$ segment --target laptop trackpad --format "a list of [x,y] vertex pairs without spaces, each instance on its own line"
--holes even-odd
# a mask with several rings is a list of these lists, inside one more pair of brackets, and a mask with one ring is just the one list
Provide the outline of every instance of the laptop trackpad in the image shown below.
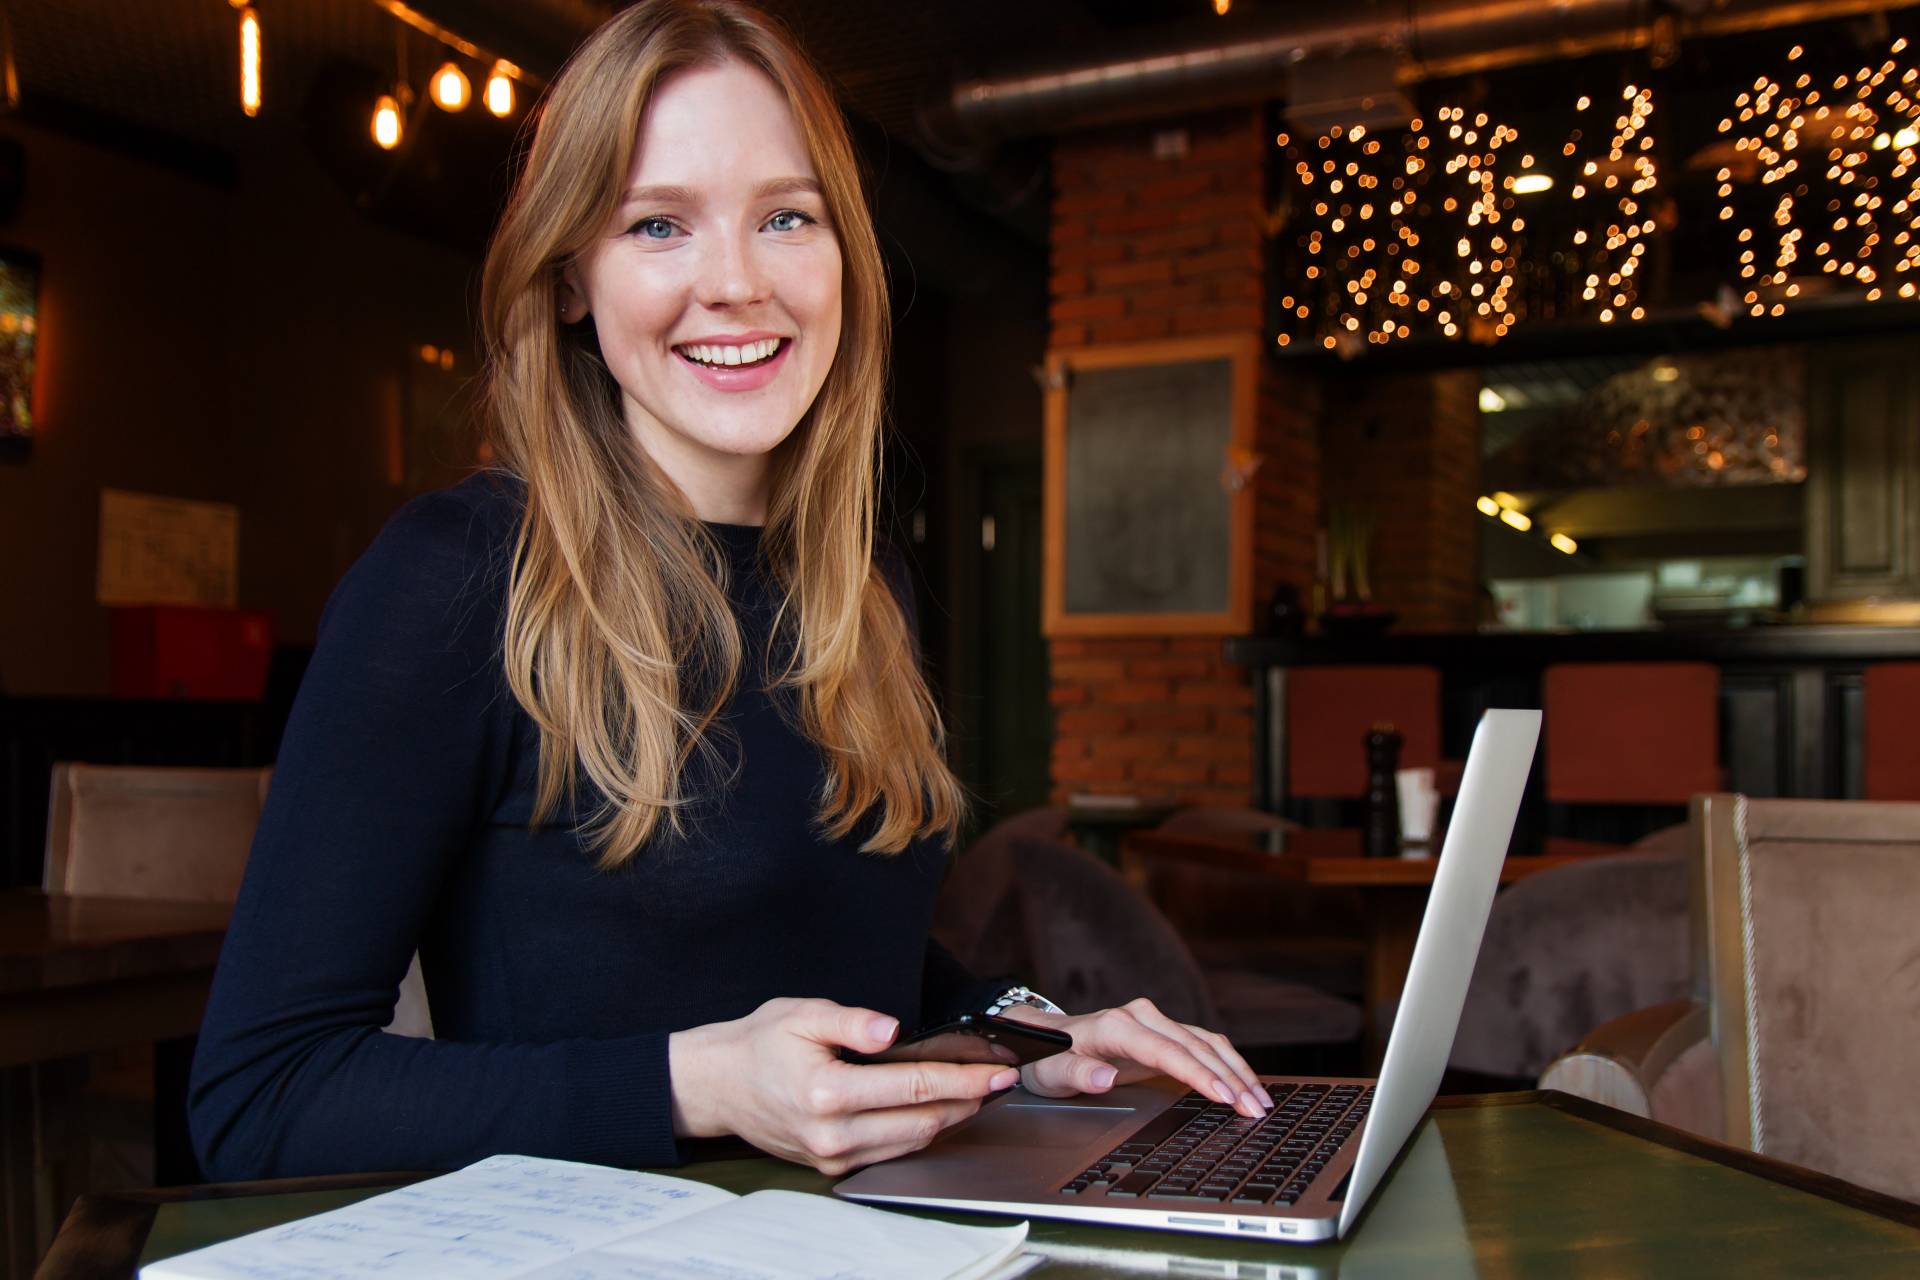
[[943,1145],[978,1145],[1047,1148],[1076,1147],[1086,1145],[1117,1124],[1143,1121],[1142,1113],[1132,1108],[1079,1105],[1043,1105],[1009,1104],[988,1108],[970,1121],[952,1130],[943,1140]]

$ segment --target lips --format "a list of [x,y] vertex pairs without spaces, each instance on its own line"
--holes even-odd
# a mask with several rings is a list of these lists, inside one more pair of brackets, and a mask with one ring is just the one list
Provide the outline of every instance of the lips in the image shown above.
[[710,365],[691,359],[677,348],[673,352],[677,361],[703,383],[717,390],[729,392],[751,391],[767,385],[787,362],[794,341],[790,339],[782,339],[777,350],[771,357],[754,364],[730,365]]

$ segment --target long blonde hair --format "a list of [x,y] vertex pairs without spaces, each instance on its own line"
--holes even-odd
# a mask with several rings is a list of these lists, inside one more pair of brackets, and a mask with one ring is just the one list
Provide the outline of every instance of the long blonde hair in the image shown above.
[[742,670],[742,642],[725,594],[726,556],[624,425],[618,389],[587,326],[560,326],[557,289],[564,267],[603,233],[621,198],[645,108],[666,74],[733,58],[764,73],[784,95],[800,126],[841,251],[843,315],[839,347],[816,400],[774,456],[762,558],[783,598],[767,668],[776,685],[791,689],[800,727],[822,751],[827,772],[816,818],[825,836],[841,840],[874,813],[863,851],[893,854],[921,835],[953,836],[965,805],[962,790],[943,760],[944,734],[900,607],[874,560],[873,533],[889,334],[885,272],[845,124],[825,83],[770,17],[730,0],[645,0],[610,19],[572,57],[545,99],[526,164],[489,249],[482,284],[490,437],[497,459],[526,482],[526,500],[509,585],[503,656],[511,690],[541,731],[536,822],[547,819],[585,776],[607,802],[585,819],[604,866],[623,864],[666,822],[681,831],[682,770],[708,740]]

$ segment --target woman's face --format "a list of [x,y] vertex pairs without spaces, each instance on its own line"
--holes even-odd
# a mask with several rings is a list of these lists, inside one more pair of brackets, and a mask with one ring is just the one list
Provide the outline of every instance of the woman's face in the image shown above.
[[788,436],[816,397],[835,356],[841,323],[841,254],[799,126],[778,88],[760,72],[732,60],[673,73],[661,81],[644,116],[625,191],[613,225],[566,271],[565,280],[592,318],[605,362],[621,388],[626,423],[643,449],[674,480],[703,519],[739,523],[763,523],[770,452]]

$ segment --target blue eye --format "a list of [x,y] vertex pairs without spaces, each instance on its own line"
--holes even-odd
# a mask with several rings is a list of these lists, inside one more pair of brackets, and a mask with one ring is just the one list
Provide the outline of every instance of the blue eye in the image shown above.
[[815,223],[815,219],[804,213],[796,210],[784,210],[775,214],[766,224],[775,231],[798,231],[802,225]]
[[651,217],[640,220],[630,230],[643,238],[663,240],[671,236],[675,225],[668,219],[661,217]]

